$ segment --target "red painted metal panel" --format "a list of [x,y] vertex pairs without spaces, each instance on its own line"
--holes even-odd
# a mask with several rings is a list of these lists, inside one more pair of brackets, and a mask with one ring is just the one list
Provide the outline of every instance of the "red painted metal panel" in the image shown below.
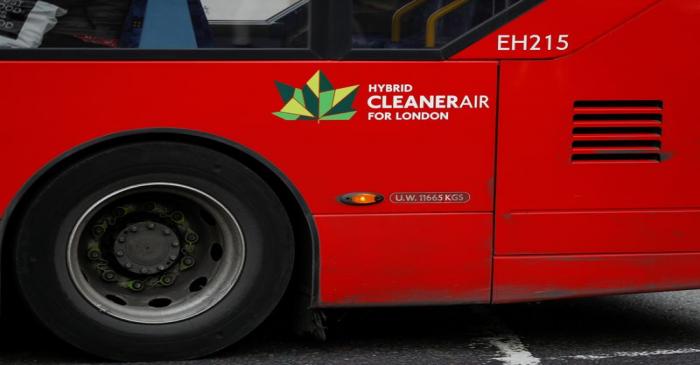
[[676,290],[691,289],[700,287],[700,254],[656,254],[545,256],[497,257],[494,261],[494,284],[493,303],[503,303],[533,301],[612,294]]
[[485,303],[490,300],[491,253],[492,247],[492,214],[423,214],[419,215],[354,215],[320,216],[316,217],[321,239],[320,294],[320,306],[396,305],[416,304]]
[[[492,211],[497,74],[497,62],[460,63],[450,62],[61,62],[42,62],[2,62],[4,85],[13,85],[0,90],[0,98],[4,106],[0,131],[4,138],[0,146],[0,161],[4,170],[0,186],[0,213],[28,178],[50,161],[71,148],[96,138],[123,131],[156,127],[165,127],[197,130],[232,140],[261,154],[287,175],[300,191],[314,214],[344,213]],[[374,84],[412,84],[414,95],[486,95],[490,98],[489,108],[473,109],[465,108],[449,110],[450,120],[405,121],[369,121],[368,97],[373,94],[368,88]],[[317,70],[322,70],[337,88],[355,85],[361,86],[353,107],[359,112],[351,121],[284,121],[272,115],[284,106],[275,85],[275,80],[301,88]],[[366,207],[351,207],[338,203],[337,197],[346,192],[370,191],[389,195],[394,192],[467,192],[472,198],[467,204],[382,204]],[[393,92],[385,95],[405,95]]]
[[[700,8],[694,2],[669,0],[661,3],[575,54],[552,61],[506,61],[502,64],[499,133],[496,236],[496,253],[501,254],[529,254],[644,253],[700,251],[700,232],[696,228],[700,220],[697,212],[700,205],[700,170],[697,163],[700,158],[700,125],[697,118],[700,50],[693,46],[700,37],[697,21],[700,17]],[[573,128],[582,126],[589,121],[574,120],[574,115],[584,110],[590,114],[593,108],[574,108],[575,101],[619,100],[663,101],[663,117],[660,134],[638,129],[623,133],[573,134]],[[573,141],[598,141],[631,140],[660,141],[661,160],[573,162]],[[630,122],[629,127],[647,127],[632,119],[601,123],[611,127]],[[624,106],[614,113],[648,113],[650,109]],[[595,146],[593,154],[606,152]],[[661,108],[651,108],[656,115]]]
[[[544,59],[560,57],[574,52],[582,48],[632,19],[663,0],[546,0],[544,2],[452,57],[452,59]],[[564,36],[568,46],[564,49],[556,49],[564,45],[559,43],[559,36]],[[507,37],[500,40],[508,39],[509,42],[502,43],[499,49],[499,37]],[[523,49],[523,41],[527,41],[527,49]],[[551,35],[551,41],[546,38]],[[517,42],[513,48],[513,41]]]
[[[21,187],[38,169],[69,149],[101,136],[135,129],[165,127],[197,130],[229,139],[260,153],[291,179],[315,214],[321,237],[321,305],[331,306],[460,303],[482,303],[490,301],[494,164],[498,62],[462,62],[469,58],[536,58],[541,60],[502,62],[497,200],[497,252],[511,254],[645,253],[698,251],[697,214],[700,203],[700,144],[700,124],[695,116],[700,58],[697,42],[700,7],[687,0],[550,0],[455,57],[458,62],[2,62],[5,87],[0,93],[4,106],[0,131],[4,137],[0,152],[4,173],[0,185],[0,212]],[[697,254],[631,255],[496,257],[496,302],[503,302],[634,291],[678,289],[700,286]],[[658,134],[573,136],[574,114],[595,112],[573,107],[576,100],[663,100],[662,162],[571,163],[572,143],[577,140],[658,139]],[[359,113],[349,122],[282,121],[271,114],[283,107],[274,81],[300,86],[318,70],[323,70],[336,87],[360,85],[355,107]],[[371,85],[412,85],[414,95],[487,95],[489,108],[451,110],[450,121],[369,121]],[[344,206],[337,201],[339,194],[368,190],[389,196],[395,192],[466,192],[472,196],[468,204],[380,204],[363,207]],[[571,46],[567,51],[495,53],[496,36],[507,33],[516,35],[569,33]],[[641,112],[637,107],[616,112]]]
[[499,231],[496,255],[521,254],[573,254],[581,252],[594,253],[676,252],[700,252],[700,210],[664,210],[620,211],[584,211],[516,212],[508,215],[499,221]]

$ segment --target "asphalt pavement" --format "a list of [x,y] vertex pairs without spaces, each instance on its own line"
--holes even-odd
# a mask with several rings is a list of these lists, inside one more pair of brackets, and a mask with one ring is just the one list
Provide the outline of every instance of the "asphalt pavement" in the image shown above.
[[[325,342],[297,338],[269,324],[240,343],[206,359],[168,364],[196,365],[245,364],[477,364],[533,365],[538,364],[700,364],[700,291],[608,297],[498,306],[467,306],[451,307],[366,309],[332,313],[333,320],[329,325],[329,339]],[[100,361],[63,343],[39,327],[31,326],[3,325],[0,346],[0,364],[96,364]]]

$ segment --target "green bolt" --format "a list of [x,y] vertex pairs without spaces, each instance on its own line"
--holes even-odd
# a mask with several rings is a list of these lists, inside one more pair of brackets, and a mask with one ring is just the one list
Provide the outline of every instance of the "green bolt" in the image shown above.
[[94,226],[93,229],[93,234],[96,236],[102,236],[105,232],[105,228],[101,226]]
[[185,245],[184,250],[189,254],[194,254],[195,249],[195,245],[193,243],[189,243]]
[[172,213],[171,218],[173,221],[178,223],[184,221],[184,215],[182,212],[178,211]]
[[161,277],[160,281],[161,285],[165,286],[169,286],[173,284],[174,283],[174,279],[172,276],[168,275],[165,275]]
[[180,267],[182,270],[186,270],[194,266],[195,262],[194,257],[186,256],[188,257],[183,258]]
[[101,258],[101,253],[99,249],[92,249],[88,251],[88,255],[89,259],[93,260],[97,260]]
[[194,232],[191,232],[187,234],[186,239],[189,243],[196,243],[199,239],[198,235]]
[[102,279],[105,281],[110,282],[114,282],[116,279],[116,274],[112,271],[107,271],[102,274]]
[[135,205],[131,204],[127,204],[116,208],[114,211],[113,215],[117,218],[121,218],[138,210],[138,209]]

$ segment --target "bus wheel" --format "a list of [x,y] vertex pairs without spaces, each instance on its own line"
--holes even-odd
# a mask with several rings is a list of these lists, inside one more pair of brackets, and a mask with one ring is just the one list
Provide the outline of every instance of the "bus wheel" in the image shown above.
[[61,338],[93,354],[115,360],[168,360],[201,357],[230,345],[257,327],[277,305],[289,282],[294,259],[294,244],[291,226],[283,206],[272,189],[258,176],[241,163],[217,151],[189,144],[169,142],[151,142],[124,145],[99,152],[60,171],[38,191],[25,210],[16,236],[15,269],[22,294],[37,317]]

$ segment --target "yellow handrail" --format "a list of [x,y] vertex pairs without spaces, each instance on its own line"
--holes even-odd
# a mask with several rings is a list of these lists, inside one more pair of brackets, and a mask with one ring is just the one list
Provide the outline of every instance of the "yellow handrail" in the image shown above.
[[399,43],[401,39],[401,23],[404,16],[412,11],[427,1],[428,0],[413,0],[408,3],[400,8],[393,14],[392,21],[391,39],[393,43]]
[[432,48],[436,47],[437,31],[438,22],[445,16],[470,2],[472,0],[455,0],[449,4],[439,9],[432,14],[429,18],[427,22],[426,37],[426,48]]

